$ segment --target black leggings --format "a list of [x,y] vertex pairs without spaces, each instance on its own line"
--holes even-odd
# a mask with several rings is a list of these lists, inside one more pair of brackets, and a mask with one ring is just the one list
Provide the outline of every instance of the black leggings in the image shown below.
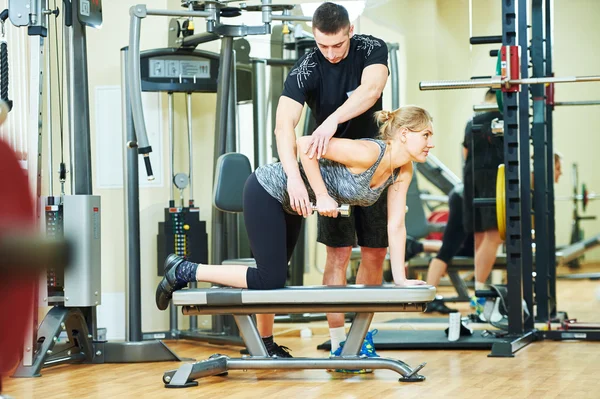
[[244,220],[252,252],[257,264],[257,268],[249,268],[246,275],[247,285],[249,289],[272,289],[285,287],[288,265],[299,236],[303,220],[302,216],[289,214],[284,211],[281,203],[270,195],[260,184],[253,172],[246,182],[243,197]]
[[453,257],[458,255],[461,256],[474,256],[474,238],[472,233],[467,233],[464,228],[463,221],[463,199],[461,194],[454,190],[449,193],[448,203],[449,207],[449,217],[444,231],[441,248],[436,257],[449,265]]

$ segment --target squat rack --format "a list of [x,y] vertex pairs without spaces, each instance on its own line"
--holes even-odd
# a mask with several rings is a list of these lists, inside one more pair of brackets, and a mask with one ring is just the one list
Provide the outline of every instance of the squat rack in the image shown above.
[[[534,326],[534,321],[549,322],[557,317],[556,282],[556,253],[554,212],[553,161],[553,84],[560,83],[600,81],[600,76],[572,77],[554,77],[552,66],[552,2],[548,0],[533,0],[531,7],[531,43],[528,42],[527,9],[528,2],[508,0],[502,0],[502,36],[471,38],[471,44],[501,43],[502,75],[490,78],[455,81],[420,82],[420,90],[460,89],[482,87],[499,88],[502,92],[504,123],[504,143],[507,277],[508,283],[508,341],[500,345],[493,344],[491,356],[509,356],[540,336]],[[531,224],[532,204],[535,217],[535,253],[536,275],[533,281],[533,263]],[[533,205],[531,201],[530,139],[533,144],[533,162],[534,172]],[[532,95],[533,115],[531,133],[529,129],[529,89]],[[536,304],[536,317],[523,318],[523,299],[531,315]],[[531,60],[532,76],[528,78],[529,56]],[[549,84],[545,90],[543,84]]]

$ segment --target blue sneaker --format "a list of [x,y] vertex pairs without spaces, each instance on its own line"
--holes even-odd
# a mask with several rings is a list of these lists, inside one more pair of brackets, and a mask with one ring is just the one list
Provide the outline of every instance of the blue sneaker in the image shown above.
[[379,330],[375,329],[366,334],[361,350],[361,355],[365,355],[368,357],[381,357],[376,353],[373,340],[373,336],[377,334]]
[[[372,331],[367,333],[360,352],[359,356],[374,357],[381,357],[376,353],[373,341],[373,336],[377,334],[378,330],[376,329]],[[336,369],[335,372],[354,374],[360,374],[371,373],[374,371],[371,369]],[[345,341],[340,343],[340,346],[334,352],[330,352],[331,356],[336,357],[341,356],[342,351]]]
[[476,314],[479,315],[483,314],[485,304],[486,300],[485,298],[481,298],[474,296],[472,296],[470,300],[470,307],[474,309]]

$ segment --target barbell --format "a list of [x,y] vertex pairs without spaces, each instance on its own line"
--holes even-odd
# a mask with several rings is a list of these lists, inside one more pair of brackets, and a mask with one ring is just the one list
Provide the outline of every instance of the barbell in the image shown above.
[[[421,91],[432,90],[448,90],[459,89],[488,88],[501,89],[502,92],[518,92],[521,85],[549,84],[551,86],[556,83],[568,83],[600,81],[600,75],[584,76],[548,77],[520,78],[520,71],[519,46],[503,46],[498,53],[498,59],[496,67],[496,76],[464,80],[440,81],[424,81],[419,83],[419,87]],[[502,93],[498,91],[497,96],[499,109],[502,109]]]
[[[600,101],[570,101],[566,102],[554,102],[554,106],[585,106],[600,105]],[[479,104],[473,106],[473,112],[486,112],[501,111],[497,105],[493,104]]]

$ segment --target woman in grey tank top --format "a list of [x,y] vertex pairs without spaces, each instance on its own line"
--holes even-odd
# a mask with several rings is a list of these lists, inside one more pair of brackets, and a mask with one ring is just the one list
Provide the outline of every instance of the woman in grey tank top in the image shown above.
[[[412,162],[425,162],[428,153],[434,146],[432,140],[433,133],[432,118],[426,110],[415,106],[406,106],[393,111],[380,111],[375,114],[380,127],[380,139],[365,139],[359,140],[332,138],[322,159],[318,160],[306,153],[311,136],[298,138],[297,144],[301,165],[301,173],[311,200],[322,216],[338,217],[338,206],[342,204],[368,206],[376,202],[387,187],[389,252],[394,284],[401,286],[425,284],[419,280],[407,280],[404,267],[406,235],[405,220],[406,197],[413,170]],[[189,282],[201,281],[239,288],[262,289],[282,288],[286,281],[288,264],[299,234],[304,214],[311,214],[313,209],[307,210],[304,204],[290,202],[287,190],[287,179],[281,163],[260,166],[248,179],[245,186],[243,202],[245,223],[252,252],[256,262],[256,268],[240,265],[199,265],[170,254],[165,263],[165,274],[156,291],[156,302],[159,309],[166,309],[174,291],[186,287]],[[281,356],[288,355],[270,339],[266,344],[268,351]],[[259,331],[264,338],[269,332]],[[261,326],[268,331],[269,326]]]

